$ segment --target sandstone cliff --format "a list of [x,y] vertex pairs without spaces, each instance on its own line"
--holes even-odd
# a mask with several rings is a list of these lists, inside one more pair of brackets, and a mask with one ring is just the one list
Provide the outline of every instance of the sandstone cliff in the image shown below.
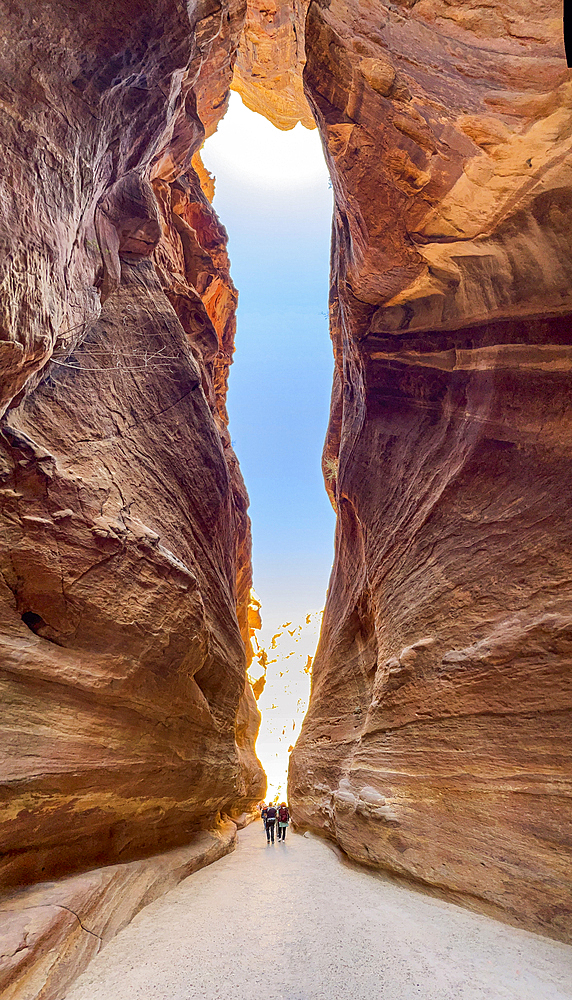
[[0,378],[2,393],[2,553],[3,883],[16,884],[178,845],[222,811],[239,813],[262,794],[261,773],[251,747],[257,719],[244,673],[250,569],[246,495],[225,425],[224,394],[232,349],[235,298],[221,228],[200,186],[195,153],[224,111],[238,40],[243,37],[235,83],[248,103],[286,129],[307,116],[299,81],[306,47],[304,89],[324,141],[335,193],[331,310],[336,372],[324,466],[338,521],[336,559],[314,672],[311,708],[291,763],[291,795],[297,820],[336,839],[352,857],[477,901],[556,936],[570,937],[570,656],[570,369],[572,84],[564,62],[557,0],[478,4],[437,0],[250,6],[198,4],[3,0],[0,10],[13,31],[2,51],[0,199],[2,206]]
[[571,488],[572,84],[564,59],[560,3],[538,0],[480,5],[424,0],[383,5],[310,2],[306,25],[305,89],[322,133],[335,191],[331,315],[336,367],[331,420],[324,458],[327,485],[338,513],[336,556],[314,673],[310,709],[290,765],[290,794],[296,821],[335,838],[352,858],[422,881],[558,937],[572,937],[571,862],[572,551],[569,524]]
[[235,847],[237,826],[229,820],[216,824],[215,828],[198,834],[190,844],[145,859],[114,865],[71,876],[53,883],[33,885],[0,902],[0,989],[3,1000],[59,1000],[67,995],[69,987],[97,953],[132,920],[139,911],[200,868],[213,862]]
[[2,500],[0,670],[3,697],[0,832],[2,885],[12,887],[71,871],[139,857],[188,842],[194,831],[213,825],[219,813],[237,815],[251,808],[264,791],[264,777],[253,748],[259,718],[246,676],[247,605],[251,581],[248,500],[226,426],[225,391],[233,349],[236,293],[229,276],[225,233],[201,188],[190,159],[224,112],[244,11],[240,4],[186,6],[174,0],[42,3],[1,2],[0,17],[11,33],[2,50],[0,123],[4,152],[0,166],[1,227],[0,284],[2,288],[0,362],[3,412],[1,439]]
[[315,122],[303,90],[302,73],[305,61],[304,42],[304,25],[308,5],[306,0],[247,0],[246,15],[233,75],[232,87],[240,94],[245,105],[268,119],[279,129],[290,130],[300,121],[306,128],[315,129]]

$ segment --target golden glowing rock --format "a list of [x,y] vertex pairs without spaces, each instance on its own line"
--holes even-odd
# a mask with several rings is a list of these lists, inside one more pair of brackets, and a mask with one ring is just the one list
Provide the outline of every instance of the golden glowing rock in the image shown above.
[[231,89],[238,92],[247,107],[265,117],[279,129],[290,130],[300,121],[306,128],[315,129],[315,122],[303,91],[302,74],[305,59],[304,50],[304,23],[308,4],[303,0],[269,0],[248,0],[245,25],[241,36]]
[[[563,57],[560,3],[426,0],[259,3],[209,4],[94,2],[61,6],[33,0],[0,0],[7,41],[2,50],[2,141],[10,153],[0,161],[3,251],[0,257],[1,547],[0,630],[3,724],[1,844],[3,885],[16,885],[178,846],[221,814],[246,814],[265,787],[253,747],[259,717],[246,675],[257,611],[252,603],[248,499],[227,427],[226,386],[234,346],[236,291],[230,278],[225,231],[211,206],[212,184],[195,155],[224,113],[231,81],[246,103],[282,129],[319,124],[335,194],[330,315],[336,367],[323,471],[338,517],[335,563],[313,675],[311,707],[289,769],[295,820],[335,838],[352,857],[440,888],[555,936],[571,939],[571,618],[570,315],[572,307],[572,82]],[[276,701],[264,674],[255,682],[257,693]],[[286,754],[297,724],[281,734]]]

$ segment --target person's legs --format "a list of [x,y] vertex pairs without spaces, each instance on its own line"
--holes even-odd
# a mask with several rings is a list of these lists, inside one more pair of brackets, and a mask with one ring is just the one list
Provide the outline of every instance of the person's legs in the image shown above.
[[268,840],[274,843],[274,838],[275,824],[274,820],[268,820],[267,823],[267,832]]

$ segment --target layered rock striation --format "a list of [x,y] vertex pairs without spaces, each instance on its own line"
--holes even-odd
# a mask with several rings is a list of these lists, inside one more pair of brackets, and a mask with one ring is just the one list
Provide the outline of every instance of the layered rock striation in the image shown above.
[[306,24],[305,88],[322,134],[335,194],[330,320],[336,361],[331,420],[324,456],[325,480],[338,514],[335,561],[313,676],[311,705],[290,764],[290,796],[296,821],[335,839],[352,858],[430,885],[557,937],[572,937],[570,854],[572,839],[572,615],[572,552],[569,539],[571,488],[572,84],[564,59],[559,3],[455,4],[433,0],[382,5],[310,2]]
[[251,581],[248,500],[226,426],[225,391],[233,349],[237,295],[229,275],[226,235],[201,187],[192,156],[223,114],[244,13],[241,4],[188,6],[177,2],[2,3],[0,16],[11,32],[2,52],[1,126],[5,151],[0,168],[1,227],[0,284],[2,288],[0,358],[3,414],[1,429],[0,679],[3,699],[0,837],[0,880],[4,889],[188,844],[194,832],[215,825],[220,813],[237,816],[252,808],[266,787],[253,747],[259,718],[246,674],[247,611]]
[[567,527],[570,493],[572,82],[562,54],[560,3],[534,0],[482,6],[436,0],[279,5],[148,3],[3,0],[0,11],[11,32],[1,54],[0,124],[6,152],[0,164],[0,342],[2,511],[0,669],[4,706],[0,836],[2,885],[15,886],[175,847],[225,812],[238,816],[262,795],[263,777],[252,747],[258,718],[246,675],[250,573],[247,498],[226,426],[225,391],[233,347],[236,293],[229,276],[225,234],[210,205],[197,151],[223,114],[240,38],[235,84],[248,104],[284,128],[309,121],[306,98],[321,133],[335,191],[330,318],[337,367],[323,468],[338,518],[335,563],[314,671],[312,703],[290,767],[290,793],[297,822],[333,837],[351,857],[443,890],[555,936],[570,938],[572,559]]
[[72,983],[101,949],[133,919],[139,911],[199,869],[217,860],[234,848],[237,834],[236,824],[228,820],[217,824],[214,829],[199,833],[190,844],[148,858],[110,866],[71,876],[54,883],[33,885],[0,902],[0,984],[3,1000],[57,1000],[66,995]]

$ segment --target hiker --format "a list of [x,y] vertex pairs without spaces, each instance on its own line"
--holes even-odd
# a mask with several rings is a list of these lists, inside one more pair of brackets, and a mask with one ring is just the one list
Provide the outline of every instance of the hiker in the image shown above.
[[263,802],[261,806],[261,810],[260,813],[263,823],[264,830],[266,833],[267,828],[266,824],[267,814],[267,807],[264,802]]
[[274,837],[277,814],[277,809],[271,802],[266,811],[266,825],[267,843],[273,842],[274,845]]
[[286,830],[288,826],[290,818],[289,810],[285,802],[282,802],[278,810],[278,840],[284,842],[285,840]]

